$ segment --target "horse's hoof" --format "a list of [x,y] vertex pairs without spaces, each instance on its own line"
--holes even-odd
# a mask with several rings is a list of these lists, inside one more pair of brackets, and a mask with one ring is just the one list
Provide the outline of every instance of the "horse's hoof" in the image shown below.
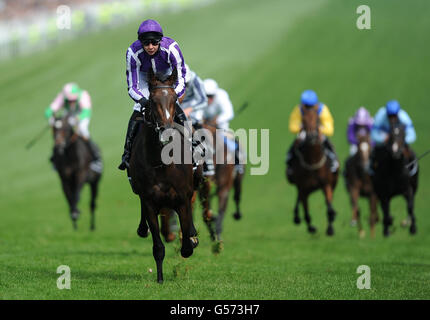
[[359,231],[359,238],[361,239],[365,238],[365,233],[366,235],[365,230],[364,231],[363,229]]
[[240,220],[241,218],[241,213],[239,212],[235,212],[233,215],[234,219],[236,220]]
[[316,227],[312,226],[309,226],[308,228],[308,232],[312,234],[315,234],[317,231]]
[[138,236],[144,238],[148,237],[149,231],[149,230],[147,227],[146,230],[143,230],[139,227],[137,230],[137,232]]
[[222,252],[223,248],[224,248],[223,243],[222,241],[216,241],[212,246],[212,250],[213,254],[218,254]]
[[390,234],[389,230],[384,230],[383,233],[384,237],[388,237]]
[[196,237],[190,237],[190,240],[192,244],[193,249],[197,247],[199,243],[198,238]]
[[183,258],[187,258],[191,256],[193,254],[193,250],[192,246],[191,248],[186,248],[182,247],[181,250],[181,255]]
[[332,226],[329,226],[327,229],[326,234],[329,236],[333,236],[334,234],[334,230]]
[[294,224],[299,225],[301,223],[301,219],[297,216],[295,216],[293,220]]
[[80,212],[81,211],[75,211],[71,213],[71,216],[72,220],[77,220],[79,218]]
[[157,279],[157,281],[159,284],[163,284],[163,279]]
[[410,231],[411,236],[412,235],[416,234],[417,230],[415,224],[412,224],[409,231]]
[[357,220],[351,220],[350,225],[352,227],[356,227],[357,225]]
[[95,226],[91,226],[90,229],[90,231],[95,231]]

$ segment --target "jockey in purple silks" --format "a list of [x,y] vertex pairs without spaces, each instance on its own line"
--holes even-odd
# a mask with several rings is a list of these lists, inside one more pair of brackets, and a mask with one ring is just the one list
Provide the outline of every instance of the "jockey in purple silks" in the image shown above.
[[134,101],[133,113],[129,121],[124,148],[124,153],[122,157],[122,161],[118,168],[124,171],[129,165],[132,144],[137,131],[139,122],[135,119],[142,116],[149,101],[148,72],[151,68],[158,78],[162,80],[170,76],[175,68],[177,71],[177,81],[175,85],[175,89],[178,99],[176,103],[175,122],[183,125],[187,119],[179,104],[183,100],[185,91],[185,81],[186,71],[184,59],[181,51],[176,41],[163,35],[163,31],[159,23],[154,20],[145,20],[141,24],[138,30],[138,39],[130,45],[126,53],[126,71],[128,91],[129,95]]
[[358,143],[357,138],[357,134],[361,133],[366,134],[370,134],[373,124],[373,119],[370,114],[366,108],[362,106],[357,111],[354,116],[349,119],[347,131],[347,138],[350,145],[350,155],[354,155],[357,151],[357,145]]

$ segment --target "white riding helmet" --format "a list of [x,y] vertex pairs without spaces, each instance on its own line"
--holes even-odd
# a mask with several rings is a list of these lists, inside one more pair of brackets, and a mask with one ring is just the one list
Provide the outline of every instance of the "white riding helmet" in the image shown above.
[[218,89],[218,85],[216,81],[212,79],[205,79],[204,82],[204,88],[207,96],[208,95],[215,95]]

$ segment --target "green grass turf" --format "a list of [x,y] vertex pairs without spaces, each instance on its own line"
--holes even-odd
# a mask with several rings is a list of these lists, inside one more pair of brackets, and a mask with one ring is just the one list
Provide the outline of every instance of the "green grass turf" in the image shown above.
[[[332,139],[342,160],[346,158],[348,151],[345,135],[347,120],[361,104],[374,112],[389,99],[397,98],[414,120],[418,136],[414,149],[419,153],[426,150],[430,136],[427,116],[429,57],[428,31],[430,24],[427,14],[430,7],[427,1],[369,1],[372,12],[372,29],[360,31],[356,27],[356,9],[361,1],[333,1],[238,0],[220,1],[203,8],[158,16],[166,34],[179,41],[187,63],[204,78],[213,77],[228,91],[236,108],[246,101],[250,102],[249,108],[230,123],[233,128],[270,128],[270,171],[264,176],[246,176],[242,203],[243,219],[237,222],[232,219],[233,206],[231,201],[224,225],[224,251],[215,257],[211,252],[211,244],[199,210],[195,211],[195,222],[200,235],[200,245],[189,259],[180,258],[178,242],[167,244],[164,266],[165,284],[157,285],[153,258],[151,238],[142,239],[135,235],[140,216],[138,198],[132,193],[124,173],[116,169],[121,155],[126,126],[132,108],[125,83],[125,50],[135,38],[139,21],[100,33],[83,36],[78,40],[61,44],[51,50],[0,63],[1,179],[0,196],[0,298],[5,299],[419,299],[430,298],[430,219],[428,215],[428,200],[430,195],[429,158],[422,159],[420,183],[416,204],[418,234],[413,237],[399,226],[406,213],[406,205],[402,199],[395,199],[391,205],[396,231],[388,240],[383,238],[380,223],[375,239],[369,239],[367,202],[361,200],[362,214],[368,237],[359,240],[356,229],[349,227],[350,207],[342,178],[336,188],[334,205],[337,212],[334,238],[325,237],[326,211],[321,193],[314,194],[310,201],[311,215],[319,233],[310,237],[304,225],[294,226],[292,213],[296,192],[284,179],[285,153],[293,138],[287,128],[289,114],[304,89],[313,88],[330,108],[335,118],[335,135]],[[94,108],[90,132],[102,148],[105,166],[98,203],[96,232],[89,232],[89,188],[84,188],[80,206],[82,212],[78,231],[73,231],[59,179],[48,163],[52,141],[48,134],[28,152],[23,147],[44,126],[43,111],[64,83],[73,80],[91,92]],[[71,290],[57,290],[58,265],[70,265],[72,278]],[[371,267],[371,290],[358,290],[356,268],[363,264]]]

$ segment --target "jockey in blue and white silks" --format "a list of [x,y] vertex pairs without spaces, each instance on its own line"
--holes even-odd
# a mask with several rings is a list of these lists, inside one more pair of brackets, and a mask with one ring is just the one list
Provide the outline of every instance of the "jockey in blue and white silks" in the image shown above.
[[201,79],[195,72],[191,70],[187,64],[185,64],[186,70],[186,86],[185,97],[182,102],[181,106],[185,113],[193,121],[193,125],[201,123],[203,119],[203,115],[204,111],[208,104],[208,100],[205,93],[203,81]]
[[416,133],[411,119],[405,110],[401,109],[399,102],[395,100],[392,100],[387,103],[385,107],[381,107],[376,114],[374,120],[374,124],[371,133],[371,137],[376,145],[383,145],[388,139],[390,129],[389,116],[396,116],[401,124],[405,125],[405,141],[408,145],[414,143],[416,139]]
[[[390,119],[395,118],[405,127],[405,142],[407,146],[415,142],[416,140],[416,133],[411,119],[405,110],[401,109],[399,102],[395,100],[391,100],[383,107],[379,109],[374,118],[374,124],[371,131],[371,138],[375,144],[375,148],[371,155],[370,162],[368,170],[370,175],[373,175],[375,171],[375,161],[377,157],[376,154],[383,150],[389,139],[390,131]],[[412,176],[416,174],[417,170],[417,163],[409,168],[409,175]],[[415,154],[411,152],[409,161],[412,161],[416,159]]]
[[163,35],[163,31],[159,23],[154,20],[145,20],[140,25],[138,31],[138,40],[132,43],[126,52],[126,76],[128,93],[134,102],[133,113],[129,121],[122,159],[122,161],[118,168],[124,171],[129,165],[129,161],[131,153],[131,147],[138,128],[138,122],[136,118],[144,113],[149,100],[148,72],[150,68],[159,79],[166,79],[176,68],[177,74],[177,80],[175,85],[175,89],[178,99],[176,104],[175,121],[183,125],[186,117],[178,103],[184,98],[186,72],[184,59],[178,43],[172,39]]

